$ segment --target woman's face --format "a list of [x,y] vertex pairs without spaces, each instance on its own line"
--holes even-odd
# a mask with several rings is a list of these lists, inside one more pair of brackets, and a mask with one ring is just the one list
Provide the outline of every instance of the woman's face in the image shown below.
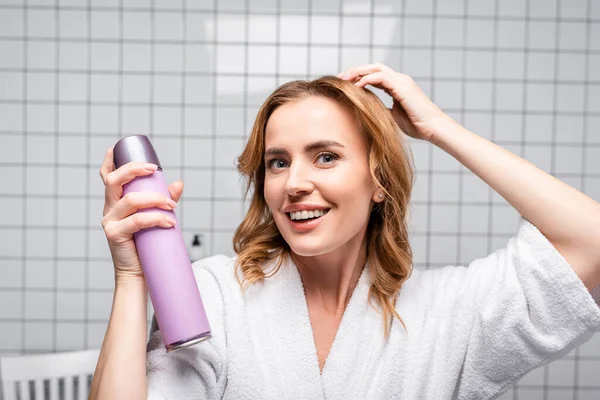
[[319,96],[312,96],[285,104],[274,111],[268,121],[266,128],[264,161],[266,165],[264,195],[279,231],[295,253],[304,256],[315,256],[329,253],[343,245],[363,241],[373,200],[378,201],[375,184],[370,176],[368,163],[367,144],[358,122],[350,111],[333,100]]

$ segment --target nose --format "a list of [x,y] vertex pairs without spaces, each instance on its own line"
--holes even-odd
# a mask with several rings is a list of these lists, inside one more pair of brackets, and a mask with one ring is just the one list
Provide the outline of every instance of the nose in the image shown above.
[[309,175],[308,168],[310,167],[303,166],[301,162],[296,162],[291,165],[288,169],[288,174],[287,179],[285,185],[285,190],[288,195],[293,196],[297,196],[309,194],[313,191],[314,187],[313,182],[309,178],[308,173]]

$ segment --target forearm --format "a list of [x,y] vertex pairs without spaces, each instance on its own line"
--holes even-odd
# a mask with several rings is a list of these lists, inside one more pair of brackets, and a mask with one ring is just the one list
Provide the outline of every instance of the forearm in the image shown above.
[[548,174],[534,165],[497,145],[473,133],[456,123],[449,123],[435,133],[432,142],[455,158],[489,185],[519,212],[524,217],[537,227],[569,261],[575,261],[590,271],[590,276],[585,283],[594,286],[600,284],[600,204],[586,195]]
[[147,311],[147,294],[145,282],[139,279],[117,282],[116,284],[111,315],[93,380],[89,399],[147,399],[146,369]]

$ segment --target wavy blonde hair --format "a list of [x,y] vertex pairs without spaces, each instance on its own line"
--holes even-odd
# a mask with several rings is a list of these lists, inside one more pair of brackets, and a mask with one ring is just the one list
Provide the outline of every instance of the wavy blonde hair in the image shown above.
[[[384,336],[387,341],[394,315],[406,327],[402,319],[395,309],[395,300],[403,283],[412,274],[412,252],[408,239],[408,228],[407,221],[410,204],[410,197],[414,181],[414,167],[412,154],[390,113],[378,97],[371,91],[359,88],[350,82],[334,77],[326,76],[312,81],[297,80],[283,84],[270,95],[259,110],[247,144],[237,161],[238,170],[246,180],[245,198],[252,188],[251,204],[245,217],[236,230],[233,239],[234,249],[238,256],[235,267],[237,277],[240,268],[244,277],[242,281],[238,280],[244,292],[249,285],[274,275],[279,270],[285,258],[290,256],[291,249],[280,233],[264,198],[265,165],[264,160],[266,125],[274,110],[287,103],[312,96],[322,96],[333,100],[347,107],[353,112],[360,124],[368,145],[368,158],[370,173],[374,181],[384,194],[384,201],[374,204],[369,217],[367,232],[367,258],[372,278],[372,284],[369,290],[369,303],[373,306],[373,301],[381,307],[385,329]],[[268,277],[262,269],[263,262],[277,258],[276,267]]]

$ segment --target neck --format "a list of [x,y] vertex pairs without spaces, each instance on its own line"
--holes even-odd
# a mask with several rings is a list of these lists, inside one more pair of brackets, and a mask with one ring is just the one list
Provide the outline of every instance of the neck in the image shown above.
[[342,315],[351,297],[353,291],[362,273],[367,257],[366,235],[362,232],[350,241],[331,252],[316,256],[304,256],[298,255],[292,251],[291,254],[292,260],[295,264],[301,277],[307,299],[312,305],[331,315]]

